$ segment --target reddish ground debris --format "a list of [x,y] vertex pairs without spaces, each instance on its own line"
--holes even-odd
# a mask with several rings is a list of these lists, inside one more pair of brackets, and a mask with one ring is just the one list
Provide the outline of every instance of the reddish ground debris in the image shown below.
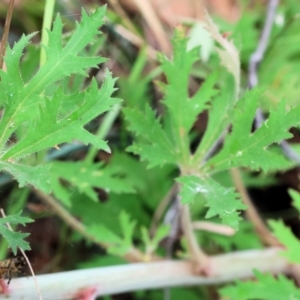
[[74,299],[77,300],[95,300],[97,295],[97,291],[96,287],[91,287],[83,289],[82,289],[77,293],[75,294]]
[[0,294],[8,294],[9,292],[8,286],[6,282],[2,277],[0,280],[0,285],[1,289]]

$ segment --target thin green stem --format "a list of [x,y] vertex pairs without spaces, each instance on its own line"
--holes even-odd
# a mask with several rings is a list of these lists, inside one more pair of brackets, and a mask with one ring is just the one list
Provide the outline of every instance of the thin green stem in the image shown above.
[[[103,139],[106,137],[112,126],[120,111],[120,107],[122,107],[118,104],[114,106],[105,116],[100,127],[99,128],[97,133],[96,134],[99,138]],[[85,158],[86,163],[88,163],[92,162],[94,158],[98,151],[98,149],[94,147],[90,147],[90,148]]]
[[[41,44],[47,46],[48,44],[49,39],[47,31],[48,30],[51,28],[52,19],[53,19],[54,10],[55,0],[46,0],[44,12],[43,22],[42,29]],[[46,55],[45,51],[42,46],[41,48],[40,57],[40,66],[42,66],[46,61]]]

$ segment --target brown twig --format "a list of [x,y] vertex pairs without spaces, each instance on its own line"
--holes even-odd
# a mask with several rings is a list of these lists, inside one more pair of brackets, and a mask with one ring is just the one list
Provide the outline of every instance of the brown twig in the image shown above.
[[5,54],[6,46],[8,38],[11,21],[14,7],[14,0],[10,0],[7,12],[4,28],[3,34],[0,47],[0,69],[4,68],[3,67],[3,61]]
[[146,43],[142,38],[125,28],[124,26],[120,25],[115,25],[115,29],[122,37],[126,39],[130,42],[137,47],[141,48],[142,47],[146,47],[146,52],[148,56],[151,60],[155,60],[157,59],[157,55],[155,49],[148,45]]
[[264,223],[260,217],[257,211],[249,197],[249,196],[245,187],[239,170],[235,168],[234,168],[230,170],[233,181],[238,192],[240,193],[243,203],[247,206],[246,215],[248,218],[254,225],[256,231],[261,240],[265,245],[279,247],[277,246],[282,246],[278,241],[271,233],[271,232]]
[[[36,277],[31,264],[27,256],[23,250],[22,248],[18,247],[19,249],[26,261],[32,275],[38,295],[39,299],[42,300],[41,291],[40,293],[39,285],[38,285]],[[7,217],[6,216],[4,211],[1,207],[0,211],[3,218]],[[14,231],[13,230],[9,223],[6,223],[6,224],[10,231]]]
[[234,235],[236,231],[232,228],[226,225],[222,224],[218,224],[210,222],[204,221],[194,221],[193,223],[193,227],[195,230],[199,230],[217,233],[218,234],[228,236],[232,236]]
[[134,32],[134,34],[138,34],[138,33],[133,23],[128,16],[120,4],[119,1],[115,0],[108,0],[109,5],[110,4],[126,26],[131,32]]
[[160,46],[162,51],[167,54],[171,53],[171,46],[166,34],[160,21],[158,17],[149,0],[142,0],[144,1],[137,0],[133,0],[133,1],[138,8],[145,19],[145,20],[148,25],[152,30],[155,35]]
[[199,245],[195,235],[192,223],[189,206],[180,204],[181,218],[181,225],[184,235],[186,239],[189,252],[191,256],[191,258],[193,262],[193,267],[196,274],[202,274],[206,275],[209,274],[209,258],[202,250]]

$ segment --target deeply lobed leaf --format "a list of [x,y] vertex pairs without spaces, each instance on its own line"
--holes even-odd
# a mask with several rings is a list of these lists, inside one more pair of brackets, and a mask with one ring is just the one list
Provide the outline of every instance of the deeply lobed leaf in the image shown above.
[[20,188],[26,186],[24,185],[30,184],[43,191],[47,193],[51,191],[50,183],[48,174],[51,167],[51,165],[41,165],[34,167],[20,164],[4,162],[0,162],[0,170],[4,170],[11,174],[19,183]]
[[252,125],[256,110],[258,106],[258,101],[261,91],[257,90],[253,90],[245,94],[247,95],[239,102],[234,112],[233,125],[232,133],[226,137],[224,146],[220,152],[208,162],[206,168],[212,168],[215,172],[233,167],[238,167],[242,166],[247,167],[253,170],[262,170],[266,172],[270,170],[279,169],[286,165],[286,159],[281,155],[275,154],[267,149],[272,144],[289,138],[292,136],[288,131],[292,126],[296,126],[300,120],[300,106],[287,111],[285,106],[285,102],[281,101],[278,106],[277,110],[272,110],[269,117],[264,124],[253,133],[251,133]]
[[172,143],[168,137],[160,124],[159,119],[156,119],[155,113],[151,109],[149,106],[146,106],[144,113],[128,108],[123,109],[125,117],[129,124],[129,129],[135,132],[137,136],[142,137],[141,142],[134,143],[134,144],[126,149],[130,151],[141,156],[142,159],[149,161],[149,166],[153,167],[157,165],[162,165],[168,163],[176,164],[176,155],[174,151],[174,147]]
[[12,250],[15,255],[17,252],[17,248],[21,248],[24,250],[30,250],[30,247],[28,243],[23,239],[29,235],[28,233],[14,232],[7,228],[7,223],[12,224],[20,224],[24,225],[27,223],[33,222],[33,220],[27,217],[21,216],[21,212],[19,212],[19,213],[2,218],[0,218],[0,233],[3,237],[8,243],[8,245]]
[[202,177],[191,175],[187,176],[182,176],[176,180],[182,184],[182,186],[180,194],[182,203],[187,204],[193,202],[197,194],[202,194],[205,198],[207,202],[207,205],[209,208],[206,215],[206,218],[210,218],[214,216],[219,216],[222,220],[223,223],[228,225],[235,229],[238,229],[238,224],[241,219],[239,216],[239,210],[245,209],[245,206],[238,200],[239,196],[234,190],[233,188],[226,188],[222,186],[211,178],[209,177]]
[[[106,59],[86,55],[84,49],[99,32],[99,28],[103,23],[103,19],[105,12],[105,6],[98,9],[89,16],[83,10],[80,24],[76,24],[76,28],[70,39],[63,46],[62,37],[63,24],[59,15],[58,15],[49,34],[49,43],[45,48],[47,60],[27,82],[23,80],[20,70],[22,66],[22,55],[25,48],[34,34],[24,36],[14,45],[12,49],[8,48],[5,58],[7,72],[0,71],[1,78],[0,83],[0,94],[1,104],[4,112],[0,121],[0,150],[1,156],[0,169],[10,172],[19,182],[21,187],[28,183],[48,193],[51,191],[48,173],[51,166],[30,167],[14,162],[29,155],[55,146],[64,143],[78,140],[86,144],[92,144],[99,149],[110,151],[106,142],[88,132],[84,126],[94,118],[110,109],[118,100],[110,97],[115,90],[114,86],[115,81],[107,70],[103,84],[100,90],[95,81],[84,91],[77,90],[73,95],[66,95],[62,88],[58,88],[59,84],[68,81],[71,74],[80,74],[86,76],[88,68],[96,67]],[[14,144],[8,141],[14,133]]]
[[291,262],[296,263],[300,263],[300,259],[299,255],[300,247],[299,241],[294,235],[291,230],[287,226],[286,227],[282,221],[277,221],[271,220],[273,221],[269,221],[269,223],[273,231],[273,233],[281,243],[285,246],[286,250],[281,253],[284,256]]
[[244,281],[246,282],[239,281],[233,286],[224,287],[220,291],[221,295],[228,299],[251,300],[257,299],[266,300],[300,299],[300,291],[296,287],[293,282],[282,275],[279,275],[277,279],[270,274],[263,274],[257,271],[254,271],[257,281]]
[[83,193],[96,202],[99,200],[96,192],[93,188],[101,188],[108,192],[119,193],[133,193],[135,192],[133,179],[126,177],[126,173],[122,172],[121,168],[109,164],[105,166],[101,163],[87,163],[83,161],[81,162],[54,162],[51,169],[51,183],[54,195],[68,206],[71,206],[70,196],[67,190],[60,185],[59,180],[62,179],[70,183],[78,189],[80,193]]
[[[61,38],[62,24],[59,16],[57,17],[52,30],[49,34],[49,44],[46,50],[48,58],[46,62],[37,72],[28,83],[24,83],[21,77],[19,70],[20,57],[24,48],[32,36],[24,37],[16,44],[11,51],[9,50],[5,58],[5,62],[7,67],[7,72],[1,72],[0,90],[4,90],[4,112],[0,124],[0,148],[4,146],[10,136],[25,120],[30,121],[36,117],[31,115],[33,109],[44,103],[43,95],[46,88],[61,79],[75,73],[83,74],[87,68],[95,67],[100,63],[104,61],[102,57],[82,57],[80,54],[81,49],[88,44],[98,31],[98,29],[103,23],[102,19],[105,12],[105,8],[100,8],[88,17],[84,11],[83,13],[82,22],[76,26],[73,36],[65,46],[61,48]],[[31,116],[31,120],[28,116]]]
[[112,79],[111,73],[107,71],[104,82],[101,89],[98,89],[96,82],[94,81],[89,89],[80,93],[81,97],[77,98],[77,108],[69,114],[60,118],[60,108],[64,98],[62,91],[58,89],[51,99],[47,100],[44,108],[40,106],[40,118],[36,120],[34,124],[28,131],[25,137],[12,147],[3,155],[2,159],[6,160],[11,159],[15,160],[25,156],[54,146],[64,142],[71,142],[74,140],[79,140],[86,144],[91,143],[99,149],[110,151],[105,142],[85,130],[83,126],[100,114],[110,109],[116,103],[120,100],[109,98],[115,89],[114,86],[115,80]]
[[190,153],[189,148],[189,137],[188,135],[199,114],[204,111],[207,107],[206,103],[216,94],[214,87],[217,77],[214,73],[205,81],[193,97],[190,97],[188,88],[191,70],[193,65],[199,58],[199,52],[197,48],[187,51],[187,41],[184,37],[183,32],[177,30],[172,41],[173,44],[174,56],[171,62],[165,57],[161,56],[160,59],[162,64],[161,67],[166,75],[168,83],[167,85],[162,85],[164,94],[163,102],[167,108],[166,121],[169,138],[173,141],[176,152],[180,153],[180,161],[186,164],[188,161]]
[[131,221],[129,215],[123,211],[119,216],[119,221],[122,232],[121,236],[117,235],[102,224],[95,224],[87,228],[88,233],[95,237],[95,239],[106,244],[108,248],[108,252],[116,255],[123,256],[131,249],[133,244],[132,239],[133,241],[133,235],[136,223],[135,221]]

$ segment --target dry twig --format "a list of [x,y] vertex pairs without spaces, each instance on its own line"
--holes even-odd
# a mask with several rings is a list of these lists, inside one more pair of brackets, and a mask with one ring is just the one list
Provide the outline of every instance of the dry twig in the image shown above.
[[118,0],[108,0],[109,3],[113,8],[118,15],[122,20],[125,25],[126,25],[129,30],[135,34],[137,34],[138,33],[133,23],[130,19],[127,14],[124,10],[120,4]]
[[235,234],[235,230],[232,228],[226,225],[222,224],[218,224],[210,222],[204,221],[194,221],[193,224],[193,228],[196,230],[200,230],[217,233],[218,234],[227,236],[231,236]]
[[[110,295],[139,290],[160,289],[165,287],[211,285],[215,285],[224,283],[239,279],[244,279],[253,277],[253,268],[261,272],[271,272],[275,274],[289,272],[289,265],[286,259],[280,254],[281,249],[270,248],[268,249],[240,251],[211,257],[212,273],[210,276],[205,276],[195,275],[192,271],[190,262],[184,261],[168,261],[130,264],[115,266],[96,268],[41,275],[38,276],[39,283],[42,292],[45,299],[76,299],[77,294],[90,291],[93,292],[93,296],[99,296]],[[32,291],[33,285],[24,278],[19,278],[14,280],[14,288],[11,292],[11,299],[18,300],[30,300],[34,299],[34,295]]]
[[144,1],[137,0],[133,0],[135,4],[138,8],[139,9],[148,25],[152,30],[155,35],[160,46],[162,51],[168,54],[172,51],[171,50],[170,44],[167,36],[159,19],[149,0],[142,0]]
[[6,16],[4,28],[3,35],[1,42],[0,49],[0,69],[4,68],[3,67],[3,61],[8,38],[10,26],[14,5],[15,0],[10,0],[7,12],[7,16]]
[[248,218],[253,224],[255,228],[257,233],[264,244],[269,246],[273,246],[277,247],[282,245],[278,242],[278,241],[271,233],[267,226],[264,224],[252,202],[250,199],[244,184],[241,177],[240,172],[238,169],[234,168],[230,170],[235,186],[237,190],[241,196],[243,202],[247,207],[246,214]]
[[194,272],[197,274],[210,275],[210,259],[202,250],[199,245],[195,235],[192,223],[189,206],[180,204],[181,216],[180,214],[181,220],[181,226],[185,237],[187,242],[187,246],[192,259],[193,263]]

